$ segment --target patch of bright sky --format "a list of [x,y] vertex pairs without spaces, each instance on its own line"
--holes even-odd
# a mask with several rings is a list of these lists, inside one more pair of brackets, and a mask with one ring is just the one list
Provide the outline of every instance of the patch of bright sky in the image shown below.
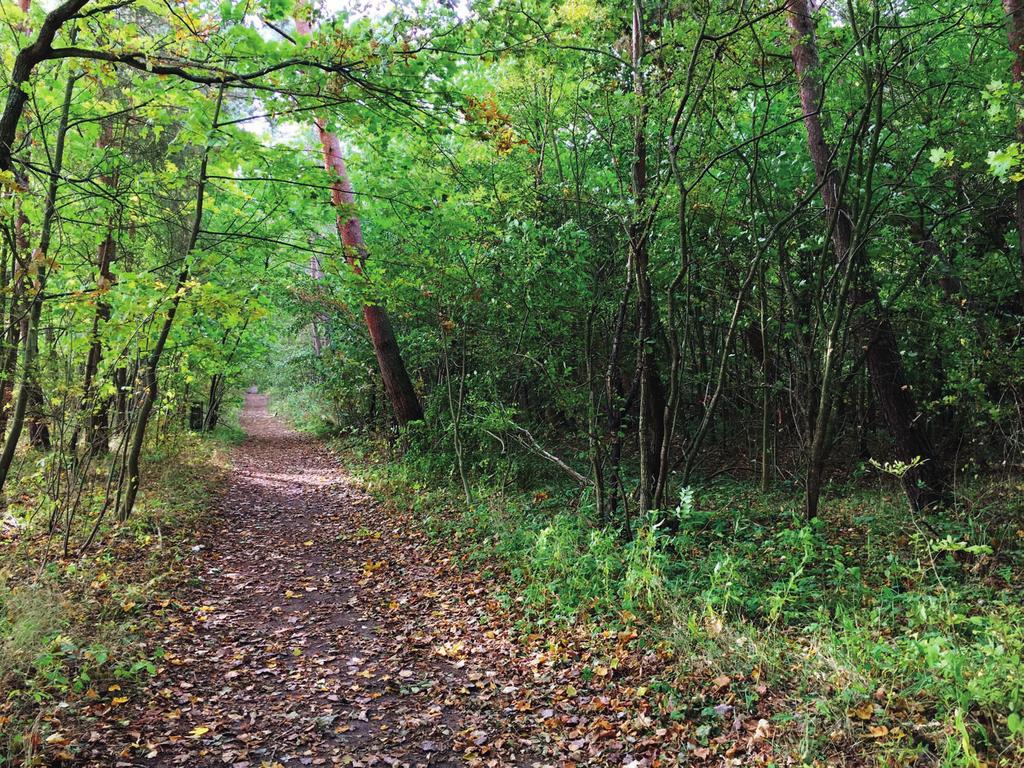
[[[266,111],[259,99],[253,99],[248,108],[251,119],[238,123],[239,127],[260,137],[270,144],[296,144],[302,139],[313,140],[312,126],[308,123],[300,123],[290,120],[278,120],[273,123],[267,118],[262,116]],[[352,20],[363,19],[380,20],[393,11],[404,9],[414,13],[418,3],[413,0],[315,0],[323,19],[329,19],[345,12]],[[276,33],[255,17],[250,17],[246,20],[268,39],[276,37]],[[455,0],[454,6],[459,17],[466,18],[470,15],[469,0]],[[48,12],[58,5],[59,0],[33,0]],[[285,26],[291,31],[292,25],[289,21]]]
[[[239,123],[239,127],[260,137],[269,143],[296,144],[301,137],[312,136],[312,129],[310,125],[288,120],[271,121],[262,115],[265,111],[259,98],[253,100],[248,110],[254,119]],[[349,0],[324,0],[318,4],[324,18],[331,18],[343,12],[354,18],[380,19],[398,6],[393,0],[364,0],[360,3]],[[248,17],[247,21],[257,29],[263,37],[268,39],[278,37],[277,33],[255,17]],[[289,32],[294,28],[290,22],[281,26],[287,26]]]

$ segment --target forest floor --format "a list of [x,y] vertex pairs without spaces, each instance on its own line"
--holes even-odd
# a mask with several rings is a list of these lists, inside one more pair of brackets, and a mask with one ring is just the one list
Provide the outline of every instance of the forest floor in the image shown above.
[[[22,723],[21,754],[0,755],[0,766],[291,768],[295,766],[575,766],[773,765],[771,715],[782,703],[768,693],[755,704],[745,703],[738,680],[689,665],[683,671],[669,646],[643,639],[627,611],[607,630],[586,621],[540,627],[524,618],[523,601],[506,578],[449,539],[429,536],[409,505],[377,503],[319,440],[292,430],[268,413],[266,396],[249,394],[240,422],[248,437],[235,446],[213,510],[201,503],[164,544],[144,536],[146,556],[131,539],[121,542],[139,585],[127,591],[114,588],[113,562],[108,554],[95,557],[104,574],[77,567],[80,595],[67,594],[99,628],[109,613],[126,617],[118,630],[127,640],[116,671],[85,628],[70,626],[51,641],[39,640],[36,662],[48,683],[23,681],[0,716],[8,731]],[[209,485],[195,468],[196,478],[178,474],[181,489]]]
[[[450,519],[424,483],[399,472],[385,483],[354,453],[341,459],[314,436],[294,431],[268,412],[266,396],[249,394],[240,422],[247,438],[232,448],[229,462],[200,440],[190,449],[168,444],[166,461],[153,460],[154,487],[145,518],[113,531],[95,556],[52,563],[35,589],[16,587],[25,570],[11,569],[6,597],[14,636],[39,623],[28,647],[36,673],[7,676],[21,687],[0,701],[0,766],[291,768],[295,766],[522,766],[532,768],[715,766],[867,766],[885,749],[891,765],[982,765],[979,761],[942,760],[952,744],[949,718],[935,701],[948,695],[940,680],[911,664],[900,679],[883,667],[872,678],[829,649],[824,633],[765,631],[764,624],[727,626],[714,612],[685,613],[685,594],[660,591],[647,607],[609,609],[595,597],[612,589],[594,553],[558,548],[548,532],[522,541],[512,558],[500,554],[486,519],[455,509]],[[538,590],[551,598],[583,595],[573,612],[557,619],[537,609]],[[865,580],[859,569],[848,583],[798,581],[810,602]],[[524,578],[531,557],[565,567],[574,580],[545,582],[543,571]],[[981,651],[965,646],[962,664],[981,665],[997,680],[1013,676]],[[45,608],[59,598],[68,604],[62,622],[39,622],[20,604]],[[717,526],[694,515],[702,530],[722,532],[744,562],[760,560],[736,544],[736,525]],[[886,630],[849,646],[880,654],[898,641]],[[629,553],[631,572],[660,574],[660,561],[637,563],[636,546]],[[787,557],[784,540],[755,540],[756,551]],[[1016,620],[992,613],[993,627],[1014,642]],[[709,558],[715,557],[715,536],[687,544]],[[0,683],[5,656],[25,666],[8,643],[0,646]],[[769,561],[749,578],[762,585],[776,566]],[[1009,751],[990,766],[1019,766]],[[27,563],[43,562],[30,546],[20,556]],[[47,577],[52,569],[66,590],[57,593]],[[839,562],[840,549],[824,550],[826,563]],[[896,662],[922,656],[912,644]],[[17,749],[4,756],[4,729]],[[754,512],[728,501],[746,521]],[[980,605],[977,589],[963,593]],[[781,607],[800,608],[790,596]],[[806,536],[790,545],[807,548]]]
[[[648,702],[641,684],[669,668],[669,656],[634,642],[637,633],[620,630],[574,640],[571,634],[524,634],[517,624],[515,607],[500,599],[491,576],[462,567],[448,544],[427,538],[408,513],[374,502],[315,438],[292,431],[267,413],[266,396],[250,394],[240,422],[249,436],[236,449],[217,519],[196,545],[191,585],[164,603],[148,644],[164,649],[158,672],[111,707],[98,706],[77,741],[72,765],[249,767],[474,765],[497,766],[652,765],[653,754],[687,755],[689,724],[663,719]],[[747,753],[748,765],[767,763],[766,722],[736,720],[729,733],[734,755]],[[709,683],[727,701],[729,679]],[[695,757],[710,757],[713,750],[698,748]]]
[[406,516],[371,502],[316,439],[296,433],[268,414],[265,396],[249,394],[241,422],[249,438],[234,450],[232,471],[220,505],[219,520],[194,549],[203,552],[189,593],[176,595],[158,623],[153,642],[163,648],[162,668],[131,701],[95,720],[75,764],[168,766],[451,765],[479,760],[498,765],[531,765],[527,749],[510,731],[505,711],[514,711],[519,689],[509,669],[516,645],[487,626],[491,604],[487,586],[451,566],[448,553],[426,539]]
[[[575,640],[569,634],[526,634],[518,629],[515,608],[500,598],[492,578],[462,567],[447,543],[429,539],[407,513],[372,501],[316,438],[296,433],[268,414],[264,395],[249,395],[241,422],[249,437],[236,450],[216,521],[195,545],[191,579],[158,610],[148,645],[162,648],[158,670],[138,688],[104,694],[76,736],[67,764],[105,766],[228,766],[232,767],[474,765],[499,766],[652,765],[643,755],[687,755],[687,724],[663,719],[649,706],[642,683],[668,667],[668,656],[634,642],[637,633],[619,630]],[[766,763],[766,722],[736,720],[728,738],[757,765]],[[712,683],[725,701],[729,679]]]
[[[601,532],[570,529],[553,511],[568,503],[534,491],[531,518],[515,517],[514,498],[468,505],[396,466],[382,465],[337,442],[343,460],[314,436],[294,431],[268,413],[266,396],[249,395],[240,422],[247,436],[224,457],[222,439],[158,440],[149,462],[149,494],[135,519],[107,530],[93,553],[54,560],[45,528],[26,523],[0,540],[0,721],[0,766],[291,768],[295,766],[522,766],[530,768],[808,766],[1021,766],[1019,748],[991,739],[995,760],[983,763],[967,740],[961,706],[972,705],[977,743],[989,744],[975,722],[1017,694],[1021,621],[1006,554],[921,559],[908,541],[904,561],[882,558],[866,541],[894,542],[890,508],[835,507],[838,523],[816,530],[779,528],[778,506],[752,507],[726,489],[721,512],[693,507],[673,539],[640,536],[625,550]],[[856,621],[830,623],[819,606],[840,598]],[[1008,548],[1016,563],[1020,524],[1011,520]],[[939,543],[963,556],[968,545],[951,539]],[[18,493],[22,506],[38,502],[39,493]],[[669,573],[668,546],[679,561],[679,573]],[[777,606],[776,620],[756,615]]]

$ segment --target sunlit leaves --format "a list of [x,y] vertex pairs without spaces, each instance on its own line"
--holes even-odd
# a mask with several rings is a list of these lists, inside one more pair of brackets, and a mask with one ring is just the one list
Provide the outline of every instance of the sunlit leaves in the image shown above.
[[955,161],[955,157],[952,151],[939,147],[934,147],[929,154],[929,161],[936,167],[951,167]]
[[1024,180],[1024,173],[1020,168],[1022,157],[1022,145],[1018,143],[1013,143],[1000,150],[993,150],[988,152],[986,160],[990,173],[1002,180],[1020,181]]

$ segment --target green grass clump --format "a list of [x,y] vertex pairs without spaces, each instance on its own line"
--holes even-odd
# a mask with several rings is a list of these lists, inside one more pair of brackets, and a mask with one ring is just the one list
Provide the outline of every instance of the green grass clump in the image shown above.
[[[109,513],[104,516],[91,546],[81,550],[101,501],[98,496],[79,512],[84,522],[76,528],[71,555],[64,558],[46,529],[49,510],[37,476],[25,472],[13,479],[7,513],[10,518],[0,540],[0,700],[0,766],[38,765],[58,712],[63,735],[79,710],[101,701],[116,707],[118,698],[131,696],[132,682],[155,673],[162,651],[147,641],[145,630],[165,601],[161,598],[182,576],[182,563],[198,529],[208,522],[210,504],[223,467],[218,450],[223,438],[209,439],[185,432],[172,432],[154,440],[145,457],[143,489],[131,519],[118,524]],[[62,748],[73,753],[74,744]]]

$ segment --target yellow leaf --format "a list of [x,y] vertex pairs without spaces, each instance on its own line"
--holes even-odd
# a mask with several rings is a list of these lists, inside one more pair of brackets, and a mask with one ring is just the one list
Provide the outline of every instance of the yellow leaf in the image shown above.
[[195,726],[190,733],[191,738],[198,738],[209,732],[211,728],[204,726]]
[[112,699],[112,705],[117,706],[126,703],[129,699],[126,697],[116,697]]
[[849,715],[854,718],[862,720],[870,720],[874,713],[874,704],[869,700],[856,707],[849,710]]

